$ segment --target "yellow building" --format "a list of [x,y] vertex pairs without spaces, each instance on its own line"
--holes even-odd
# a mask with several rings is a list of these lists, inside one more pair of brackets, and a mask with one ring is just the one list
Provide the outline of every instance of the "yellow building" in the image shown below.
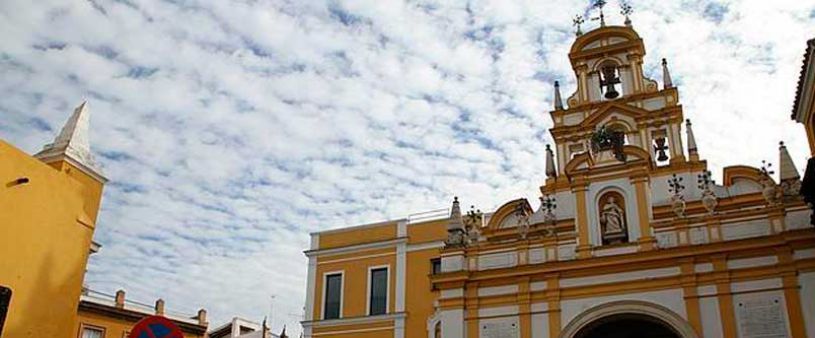
[[4,290],[0,295],[0,336],[7,338],[73,337],[83,279],[90,251],[105,179],[91,156],[88,137],[88,106],[83,103],[74,112],[54,142],[32,157],[0,139],[0,252],[0,289]]
[[125,292],[121,289],[114,295],[108,295],[88,290],[84,290],[78,306],[78,319],[76,323],[74,333],[71,337],[82,338],[127,338],[132,328],[139,320],[152,315],[160,315],[172,321],[183,333],[185,338],[205,338],[208,326],[206,310],[201,309],[197,314],[192,316],[165,311],[165,302],[160,299],[155,302],[154,306],[127,300]]
[[473,210],[462,215],[458,201],[440,218],[432,214],[311,234],[308,272],[304,337],[484,338],[603,337],[815,337],[815,230],[807,223],[811,212],[799,197],[800,177],[783,143],[778,150],[778,182],[769,169],[742,166],[724,167],[721,184],[713,183],[688,121],[684,117],[678,89],[673,86],[665,59],[662,63],[662,86],[643,75],[644,43],[627,20],[625,26],[605,26],[577,36],[568,55],[576,76],[577,90],[563,102],[556,81],[551,133],[556,145],[546,150],[546,167],[540,174],[546,176],[538,208],[525,199],[512,200],[485,215]]

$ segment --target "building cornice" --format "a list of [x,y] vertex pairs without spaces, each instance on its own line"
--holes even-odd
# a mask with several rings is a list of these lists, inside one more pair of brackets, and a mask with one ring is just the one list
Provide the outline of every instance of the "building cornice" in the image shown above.
[[806,88],[815,86],[815,39],[811,39],[807,41],[807,48],[805,52],[797,86],[792,112],[791,119],[801,123],[806,123],[805,118],[805,109],[811,105],[806,103],[814,99],[812,91],[811,90],[807,96]]
[[403,311],[398,313],[394,313],[382,315],[370,316],[349,317],[345,318],[325,320],[302,321],[301,324],[304,328],[325,327],[340,326],[348,325],[369,324],[386,321],[402,319],[406,318],[406,315]]
[[308,257],[316,257],[328,255],[332,255],[350,253],[354,252],[379,249],[395,247],[399,244],[407,243],[408,237],[398,237],[390,240],[371,242],[346,246],[336,247],[324,249],[307,250],[303,253]]

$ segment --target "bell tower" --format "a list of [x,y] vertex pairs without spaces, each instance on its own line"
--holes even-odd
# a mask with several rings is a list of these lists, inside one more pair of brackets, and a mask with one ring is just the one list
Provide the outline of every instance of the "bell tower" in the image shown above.
[[547,181],[540,191],[574,206],[575,223],[577,236],[577,257],[589,257],[596,248],[611,245],[624,246],[641,250],[652,250],[656,241],[650,223],[653,218],[652,205],[667,203],[662,197],[653,197],[652,189],[663,190],[664,183],[673,173],[704,168],[706,164],[700,161],[688,120],[688,156],[683,147],[682,125],[685,121],[677,90],[670,76],[666,59],[662,59],[662,86],[644,75],[643,66],[646,49],[642,39],[626,17],[625,25],[606,25],[602,13],[603,1],[598,1],[600,11],[600,27],[584,33],[579,28],[583,18],[576,17],[577,35],[568,55],[575,77],[575,90],[563,101],[559,82],[555,82],[554,107],[550,114],[554,124],[550,131],[555,143],[553,151],[547,147]]
[[[656,166],[663,166],[686,161],[682,143],[681,128],[683,121],[682,109],[678,102],[678,92],[671,81],[666,62],[663,58],[663,87],[659,87],[657,81],[647,78],[643,73],[644,42],[630,25],[622,26],[604,26],[586,33],[580,33],[571,47],[569,57],[575,76],[576,89],[566,100],[565,106],[560,98],[560,84],[555,84],[555,108],[550,113],[555,126],[551,129],[557,155],[557,175],[567,175],[566,167],[577,155],[587,153],[591,154],[593,164],[615,164],[606,160],[614,159],[625,163],[623,148],[631,147],[648,154]],[[606,158],[599,152],[612,149],[613,156]]]

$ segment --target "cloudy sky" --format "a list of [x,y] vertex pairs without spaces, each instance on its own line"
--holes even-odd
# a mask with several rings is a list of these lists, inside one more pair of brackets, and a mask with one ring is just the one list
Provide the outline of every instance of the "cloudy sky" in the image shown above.
[[[453,195],[487,210],[519,196],[536,200],[537,187],[544,181],[544,145],[550,142],[551,83],[559,78],[567,96],[575,87],[566,52],[574,38],[571,17],[588,9],[588,1],[501,0],[466,1],[168,0],[0,0],[0,136],[31,154],[54,137],[74,106],[87,99],[92,113],[92,147],[111,182],[107,184],[96,238],[103,250],[91,259],[87,279],[92,288],[109,293],[124,287],[131,298],[149,302],[162,296],[173,310],[192,313],[202,306],[209,310],[213,327],[236,315],[260,321],[270,310],[274,294],[274,328],[297,326],[304,299],[306,261],[301,251],[307,248],[309,232],[405,216],[416,212],[447,207]],[[660,82],[659,59],[667,57],[688,118],[693,120],[700,152],[718,178],[723,166],[738,164],[758,165],[762,159],[778,162],[777,142],[785,139],[799,167],[807,156],[803,127],[788,120],[807,38],[815,37],[815,1],[697,1],[634,1],[633,25],[646,42],[645,73]],[[616,1],[609,1],[608,23],[621,24]]]

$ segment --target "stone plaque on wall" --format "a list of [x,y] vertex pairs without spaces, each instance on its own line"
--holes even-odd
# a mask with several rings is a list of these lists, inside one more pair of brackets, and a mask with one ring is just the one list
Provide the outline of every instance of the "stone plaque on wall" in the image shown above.
[[482,323],[480,329],[480,338],[518,338],[518,324],[514,321],[497,321],[493,322]]
[[783,338],[788,337],[785,316],[785,310],[780,297],[776,296],[757,296],[737,302],[737,308],[740,336],[744,338]]

